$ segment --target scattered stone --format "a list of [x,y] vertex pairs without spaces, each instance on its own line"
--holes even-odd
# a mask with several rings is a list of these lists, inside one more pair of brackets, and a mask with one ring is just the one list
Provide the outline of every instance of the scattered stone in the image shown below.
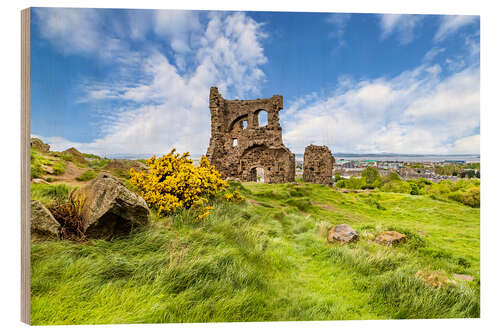
[[474,279],[474,277],[470,275],[462,274],[454,274],[453,277],[454,278],[458,280],[471,281],[475,280]]
[[419,270],[415,275],[416,277],[420,277],[424,280],[426,284],[432,287],[437,288],[444,286],[448,284],[457,285],[456,281],[449,279],[447,275],[445,273],[438,271],[425,271]]
[[47,238],[56,239],[60,239],[60,234],[61,226],[55,219],[51,213],[40,201],[36,200],[31,200],[31,233],[39,235]]
[[43,143],[44,142],[40,139],[38,138],[31,138],[30,143],[30,147],[33,149],[40,150],[38,151],[45,152],[49,152],[50,148],[50,145]]
[[328,236],[327,238],[330,243],[332,243],[336,241],[341,243],[343,244],[357,240],[359,237],[359,235],[357,231],[347,224],[343,224],[332,227],[328,232]]
[[[243,181],[261,181],[267,183],[276,183],[293,182],[295,178],[295,155],[282,142],[282,130],[279,120],[279,113],[283,108],[283,97],[278,94],[266,99],[244,100],[225,100],[216,87],[210,87],[209,105],[211,114],[211,135],[209,147],[206,155],[209,161],[221,175],[223,179],[232,178],[237,178]],[[267,124],[259,124],[259,112],[267,113]]]
[[47,173],[52,175],[53,173],[54,175],[54,171],[53,167],[52,167],[48,165],[42,165],[42,169]]
[[87,161],[83,154],[73,147],[70,148],[62,152],[62,154],[69,155],[70,155],[73,157],[73,161],[81,163],[87,163]]
[[142,226],[148,224],[149,210],[146,203],[143,198],[127,189],[119,179],[104,171],[84,187],[77,191],[74,195],[84,195],[84,200],[82,211],[82,215],[84,223],[84,229],[88,238],[107,238],[116,235],[121,235],[129,233],[135,227]]
[[418,230],[418,233],[422,235],[426,235],[427,233],[423,230]]
[[385,231],[381,233],[375,238],[375,241],[381,244],[389,245],[396,244],[406,239],[407,236],[398,232],[394,231]]
[[35,184],[48,184],[50,183],[45,180],[40,178],[34,178],[36,179],[32,179],[31,182]]
[[333,164],[336,162],[328,147],[326,146],[309,145],[305,148],[303,170],[303,178],[305,182],[308,182],[320,184],[326,184],[328,185],[332,183]]

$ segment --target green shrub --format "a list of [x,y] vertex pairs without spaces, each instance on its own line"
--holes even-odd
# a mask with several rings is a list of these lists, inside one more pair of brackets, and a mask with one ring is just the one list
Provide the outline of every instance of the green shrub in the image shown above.
[[37,178],[41,178],[44,173],[44,171],[41,164],[37,163],[31,163],[30,169],[31,175],[31,179]]
[[110,161],[109,159],[105,159],[97,158],[95,159],[90,159],[88,162],[88,167],[101,169],[102,168],[106,167],[109,163]]
[[366,184],[369,185],[373,185],[374,182],[380,178],[380,175],[377,169],[378,168],[373,167],[369,166],[371,167],[368,167],[362,171],[362,178],[363,176],[366,180]]
[[59,161],[55,163],[52,168],[53,168],[53,173],[56,175],[60,175],[64,173],[66,168],[66,164],[62,161]]
[[366,179],[363,177],[359,178],[357,178],[343,179],[339,180],[336,184],[336,186],[340,188],[355,189],[361,189],[367,185],[366,183]]
[[293,198],[288,200],[287,199],[286,203],[291,206],[297,207],[300,211],[306,211],[312,207],[312,206],[311,202],[309,198]]
[[412,189],[409,183],[404,181],[398,180],[400,181],[390,181],[386,183],[381,187],[381,191],[388,192],[402,193],[406,193],[408,194],[410,193]]
[[82,153],[82,154],[85,158],[94,159],[101,159],[101,157],[97,155],[88,153]]
[[37,178],[41,178],[45,173],[45,171],[43,167],[44,164],[48,165],[51,163],[48,159],[44,157],[39,153],[37,151],[31,150],[30,153],[30,167],[31,179]]
[[450,199],[461,203],[468,206],[475,208],[479,208],[480,206],[480,188],[478,187],[473,187],[464,192],[460,192],[452,193],[448,196]]
[[62,160],[63,159],[65,161],[73,161],[73,156],[70,154],[62,154],[64,155],[60,156]]
[[386,208],[380,204],[378,200],[376,198],[370,197],[368,199],[364,200],[367,204],[380,210],[386,210]]
[[87,170],[81,175],[75,178],[76,180],[81,181],[87,181],[95,178],[96,176],[95,172],[94,172],[91,170]]

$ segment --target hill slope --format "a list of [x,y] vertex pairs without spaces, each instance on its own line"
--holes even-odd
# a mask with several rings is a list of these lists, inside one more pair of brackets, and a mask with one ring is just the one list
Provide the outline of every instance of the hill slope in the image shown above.
[[[124,238],[107,241],[97,240],[81,243],[65,241],[32,243],[32,324],[83,324],[116,323],[301,320],[479,317],[479,210],[453,202],[435,200],[430,197],[391,193],[343,193],[331,187],[309,184],[234,184],[248,199],[242,205],[216,203],[213,212],[206,220],[197,221],[191,212],[184,211],[167,218],[152,217],[151,226]],[[326,234],[329,226],[346,222],[360,232],[360,242],[344,245],[327,243]],[[377,244],[372,239],[382,230],[397,230],[409,236],[408,242],[392,247]],[[434,288],[416,274],[419,270],[444,282],[444,287]],[[453,273],[473,275],[475,280],[470,282],[453,279]]]

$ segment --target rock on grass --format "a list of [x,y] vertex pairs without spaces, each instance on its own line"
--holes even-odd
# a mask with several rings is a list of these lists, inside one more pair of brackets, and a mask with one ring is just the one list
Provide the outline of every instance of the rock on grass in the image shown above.
[[118,179],[108,173],[102,172],[95,179],[74,194],[78,196],[84,195],[84,202],[81,211],[84,223],[84,227],[87,237],[94,238],[105,238],[127,234],[135,227],[148,225],[149,208],[143,198],[127,189],[127,187]]
[[375,238],[375,242],[386,245],[390,245],[399,243],[403,241],[407,238],[407,236],[398,232],[394,231],[385,231],[381,233]]
[[359,238],[359,235],[357,231],[347,224],[342,224],[333,227],[329,230],[327,239],[330,243],[339,242],[343,244],[346,243],[350,242],[355,241]]
[[60,235],[61,226],[55,219],[48,209],[38,200],[31,200],[31,233],[41,236],[45,238],[55,239],[59,239]]

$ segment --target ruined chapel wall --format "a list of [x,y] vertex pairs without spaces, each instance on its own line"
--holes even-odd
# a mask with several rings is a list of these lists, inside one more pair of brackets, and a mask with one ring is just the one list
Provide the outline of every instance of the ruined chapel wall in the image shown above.
[[[276,95],[267,99],[245,100],[227,100],[222,97],[215,86],[210,89],[210,107],[212,123],[211,127],[212,133],[207,154],[208,159],[225,178],[231,177],[246,181],[253,180],[255,172],[251,172],[253,168],[259,167],[264,169],[266,182],[282,182],[293,181],[295,176],[295,155],[282,143],[282,129],[279,122],[279,112],[283,107],[283,96]],[[267,112],[267,125],[259,127],[258,115],[261,110]],[[243,127],[246,121],[246,128]]]
[[332,180],[333,164],[336,162],[328,147],[325,146],[310,145],[306,147],[304,155],[303,172],[303,178],[305,182],[308,182],[322,184],[331,184]]

